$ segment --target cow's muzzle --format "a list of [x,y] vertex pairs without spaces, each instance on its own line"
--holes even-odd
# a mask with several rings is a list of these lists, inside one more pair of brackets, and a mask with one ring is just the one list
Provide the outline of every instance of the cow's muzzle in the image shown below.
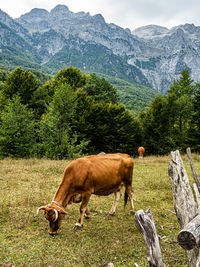
[[57,234],[57,231],[53,232],[50,232],[49,230],[49,235],[54,236]]

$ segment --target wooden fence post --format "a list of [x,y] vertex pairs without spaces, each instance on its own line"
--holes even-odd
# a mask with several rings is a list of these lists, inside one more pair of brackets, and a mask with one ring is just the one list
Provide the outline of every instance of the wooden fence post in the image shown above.
[[196,170],[195,170],[191,154],[191,150],[188,146],[187,150],[186,150],[190,165],[194,179],[199,192],[200,194],[200,182],[197,176]]
[[198,215],[184,227],[185,228],[181,230],[178,235],[178,242],[184,249],[189,250],[200,246],[200,215]]
[[[172,159],[169,163],[168,171],[172,186],[173,197],[174,203],[174,208],[176,212],[177,217],[181,227],[182,228],[186,227],[188,223],[192,221],[198,214],[198,210],[195,202],[191,187],[190,186],[188,177],[182,160],[179,151],[174,151],[176,152],[171,152]],[[192,249],[187,251],[187,255],[189,262],[190,267],[200,267],[200,249],[196,246]],[[190,236],[191,237],[191,241],[192,247],[194,242],[198,243],[198,239],[196,239],[195,233],[193,237],[188,234],[184,236],[184,233],[181,240],[181,235],[179,238],[184,244],[184,238]]]
[[142,235],[144,239],[147,249],[148,253],[148,257],[147,257],[149,264],[150,267],[164,267],[165,265],[162,260],[161,252],[160,247],[159,240],[157,234],[156,229],[150,208],[145,212],[142,210],[137,211],[134,217],[135,223],[138,229]]

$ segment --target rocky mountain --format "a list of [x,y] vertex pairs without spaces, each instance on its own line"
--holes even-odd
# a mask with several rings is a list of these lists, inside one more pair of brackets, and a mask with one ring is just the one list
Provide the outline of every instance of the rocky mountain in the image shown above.
[[14,20],[5,13],[0,10],[0,48],[2,53],[0,55],[0,66],[3,60],[10,64],[13,64],[12,60],[23,59],[27,63],[28,58],[30,66],[36,65],[47,70],[52,70],[56,71],[67,66],[72,65],[85,71],[102,73],[128,81],[151,87],[159,92],[166,93],[175,78],[177,79],[181,70],[186,68],[190,70],[192,78],[196,81],[199,81],[200,58],[200,27],[188,24],[182,25],[169,29],[155,25],[151,25],[139,28],[131,32],[129,29],[124,29],[112,23],[108,24],[100,14],[92,16],[88,13],[82,12],[75,13],[70,11],[65,5],[58,5],[49,12],[46,10],[36,8]]
[[[140,59],[136,64],[137,66],[141,66],[143,73],[153,87],[162,92],[162,91],[166,92],[173,80],[177,79],[182,69],[187,69],[191,71],[191,76],[195,81],[199,81],[200,79],[199,75],[200,71],[200,28],[192,24],[185,24],[173,28],[169,30],[165,28],[157,26],[151,25],[137,29],[131,33],[138,37],[143,39],[148,47],[150,47],[152,53],[150,57],[148,54],[148,48],[145,52]],[[144,61],[144,65],[149,65],[144,67],[140,64]],[[131,58],[129,63],[132,63]],[[133,65],[135,63],[133,60]]]
[[170,31],[165,27],[163,27],[156,25],[146,25],[148,26],[139,27],[132,31],[132,34],[135,35],[140,38],[148,39],[152,39],[158,37],[162,37]]

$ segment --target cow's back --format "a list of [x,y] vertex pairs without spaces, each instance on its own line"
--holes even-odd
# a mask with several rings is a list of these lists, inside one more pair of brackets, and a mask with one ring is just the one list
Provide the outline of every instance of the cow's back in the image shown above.
[[[119,154],[111,154],[88,156],[82,159],[80,159],[79,163],[86,172],[87,172],[86,177],[87,177],[84,182],[92,191],[92,193],[99,195],[107,195],[116,191],[120,187],[123,182],[132,184],[132,179],[133,161],[130,156],[126,154],[122,154],[118,153]],[[80,166],[75,166],[80,169]]]

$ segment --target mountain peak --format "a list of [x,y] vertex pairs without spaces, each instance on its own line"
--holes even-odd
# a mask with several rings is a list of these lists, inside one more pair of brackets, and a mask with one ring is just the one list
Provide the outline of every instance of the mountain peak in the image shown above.
[[131,32],[133,33],[131,34],[138,36],[139,38],[150,39],[162,36],[168,33],[169,31],[169,29],[165,27],[160,26],[151,24],[152,25],[148,25],[137,28]]
[[28,13],[25,14],[20,17],[20,18],[24,18],[23,19],[28,17],[31,18],[29,17],[33,18],[38,17],[36,18],[41,18],[45,16],[45,17],[48,16],[49,12],[47,10],[39,8],[35,8],[33,9]]
[[50,13],[68,13],[69,12],[69,8],[65,5],[64,5],[58,4],[60,5],[56,5],[53,9],[51,9]]
[[12,19],[8,14],[1,9],[0,10],[0,22],[2,20],[3,21],[5,19]]
[[97,14],[92,17],[97,21],[105,23],[105,21],[104,17],[100,14]]
[[189,23],[179,26],[184,30],[184,31],[189,33],[192,34],[196,32],[197,31],[199,31],[200,27],[197,27],[193,24],[187,24]]

